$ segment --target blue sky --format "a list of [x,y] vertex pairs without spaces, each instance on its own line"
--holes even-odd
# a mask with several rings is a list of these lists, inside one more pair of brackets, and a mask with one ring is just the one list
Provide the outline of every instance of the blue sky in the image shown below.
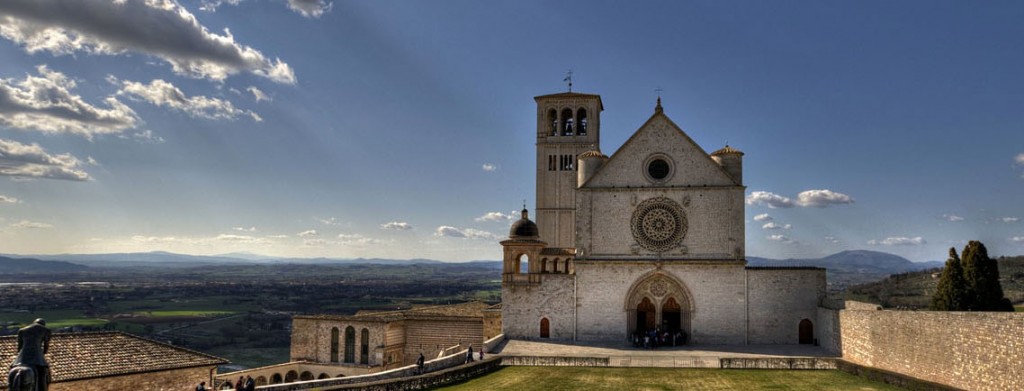
[[427,1],[211,0],[198,1],[4,0],[0,12],[0,252],[23,254],[93,253],[161,250],[197,254],[246,252],[284,256],[430,258],[451,261],[500,258],[499,238],[506,236],[511,212],[534,200],[534,96],[564,91],[563,74],[573,68],[576,91],[603,95],[602,149],[610,155],[651,115],[659,86],[666,113],[708,152],[729,144],[744,151],[747,192],[747,255],[778,258],[821,256],[848,249],[886,250],[919,261],[944,259],[947,248],[982,239],[993,254],[1024,254],[1024,7],[1020,2],[763,2]]

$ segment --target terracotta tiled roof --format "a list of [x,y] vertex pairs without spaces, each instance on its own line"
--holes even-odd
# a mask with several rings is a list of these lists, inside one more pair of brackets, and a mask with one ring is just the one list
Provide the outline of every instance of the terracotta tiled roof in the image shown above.
[[585,152],[578,155],[578,158],[597,157],[602,157],[607,158],[607,156],[602,153],[598,150],[590,150]]
[[483,316],[482,312],[490,306],[485,303],[475,301],[464,303],[448,305],[426,306],[403,310],[374,312],[366,311],[360,311],[354,315],[298,315],[294,318],[317,319],[328,319],[354,321],[381,321],[385,322],[409,319],[467,318],[478,318]]
[[[53,382],[59,382],[164,370],[216,365],[228,363],[225,359],[120,332],[88,332],[84,333],[53,333],[46,358],[50,365]],[[5,336],[0,338],[0,358],[4,368],[12,362],[17,354],[17,336]],[[5,375],[0,380],[0,387],[7,387]]]
[[744,153],[739,150],[732,147],[728,145],[725,146],[725,147],[714,152],[709,155],[714,156],[728,154],[734,154],[743,155]]

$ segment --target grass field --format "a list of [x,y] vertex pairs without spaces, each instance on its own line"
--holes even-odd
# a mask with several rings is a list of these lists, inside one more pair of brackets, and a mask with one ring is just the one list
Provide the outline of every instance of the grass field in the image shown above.
[[738,370],[658,368],[592,368],[570,367],[505,367],[493,373],[441,390],[496,390],[539,391],[583,389],[588,391],[605,390],[740,390],[748,391],[763,390],[856,390],[860,391],[885,390],[901,390],[888,385],[873,382],[842,372],[830,370]]
[[1024,312],[1024,306],[1015,306],[1016,312]]
[[45,310],[41,311],[29,312],[24,313],[20,312],[4,312],[0,313],[0,323],[7,322],[15,322],[19,324],[15,327],[21,327],[29,323],[38,318],[42,318],[47,321],[47,326],[52,329],[58,329],[63,327],[76,326],[102,326],[107,323],[107,320],[97,318],[85,317],[81,311],[69,310]]

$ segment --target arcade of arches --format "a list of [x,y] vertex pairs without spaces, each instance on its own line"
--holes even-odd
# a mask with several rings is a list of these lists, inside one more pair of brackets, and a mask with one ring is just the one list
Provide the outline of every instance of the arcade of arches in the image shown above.
[[652,330],[667,332],[674,334],[681,331],[686,335],[691,335],[690,320],[693,310],[691,297],[683,285],[669,276],[660,273],[656,273],[640,280],[633,286],[626,300],[627,328],[630,335],[645,333]]

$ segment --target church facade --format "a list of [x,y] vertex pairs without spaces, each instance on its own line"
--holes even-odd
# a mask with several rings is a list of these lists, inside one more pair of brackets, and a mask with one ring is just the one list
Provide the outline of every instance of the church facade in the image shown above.
[[824,268],[768,268],[745,266],[743,152],[728,146],[708,154],[665,114],[659,101],[652,116],[610,157],[600,151],[600,114],[604,108],[599,95],[569,92],[535,97],[537,108],[536,223],[530,219],[526,208],[503,244],[502,325],[506,337],[584,341],[629,341],[632,336],[652,330],[684,333],[691,344],[791,344],[815,342],[818,303],[824,298],[827,283]]

